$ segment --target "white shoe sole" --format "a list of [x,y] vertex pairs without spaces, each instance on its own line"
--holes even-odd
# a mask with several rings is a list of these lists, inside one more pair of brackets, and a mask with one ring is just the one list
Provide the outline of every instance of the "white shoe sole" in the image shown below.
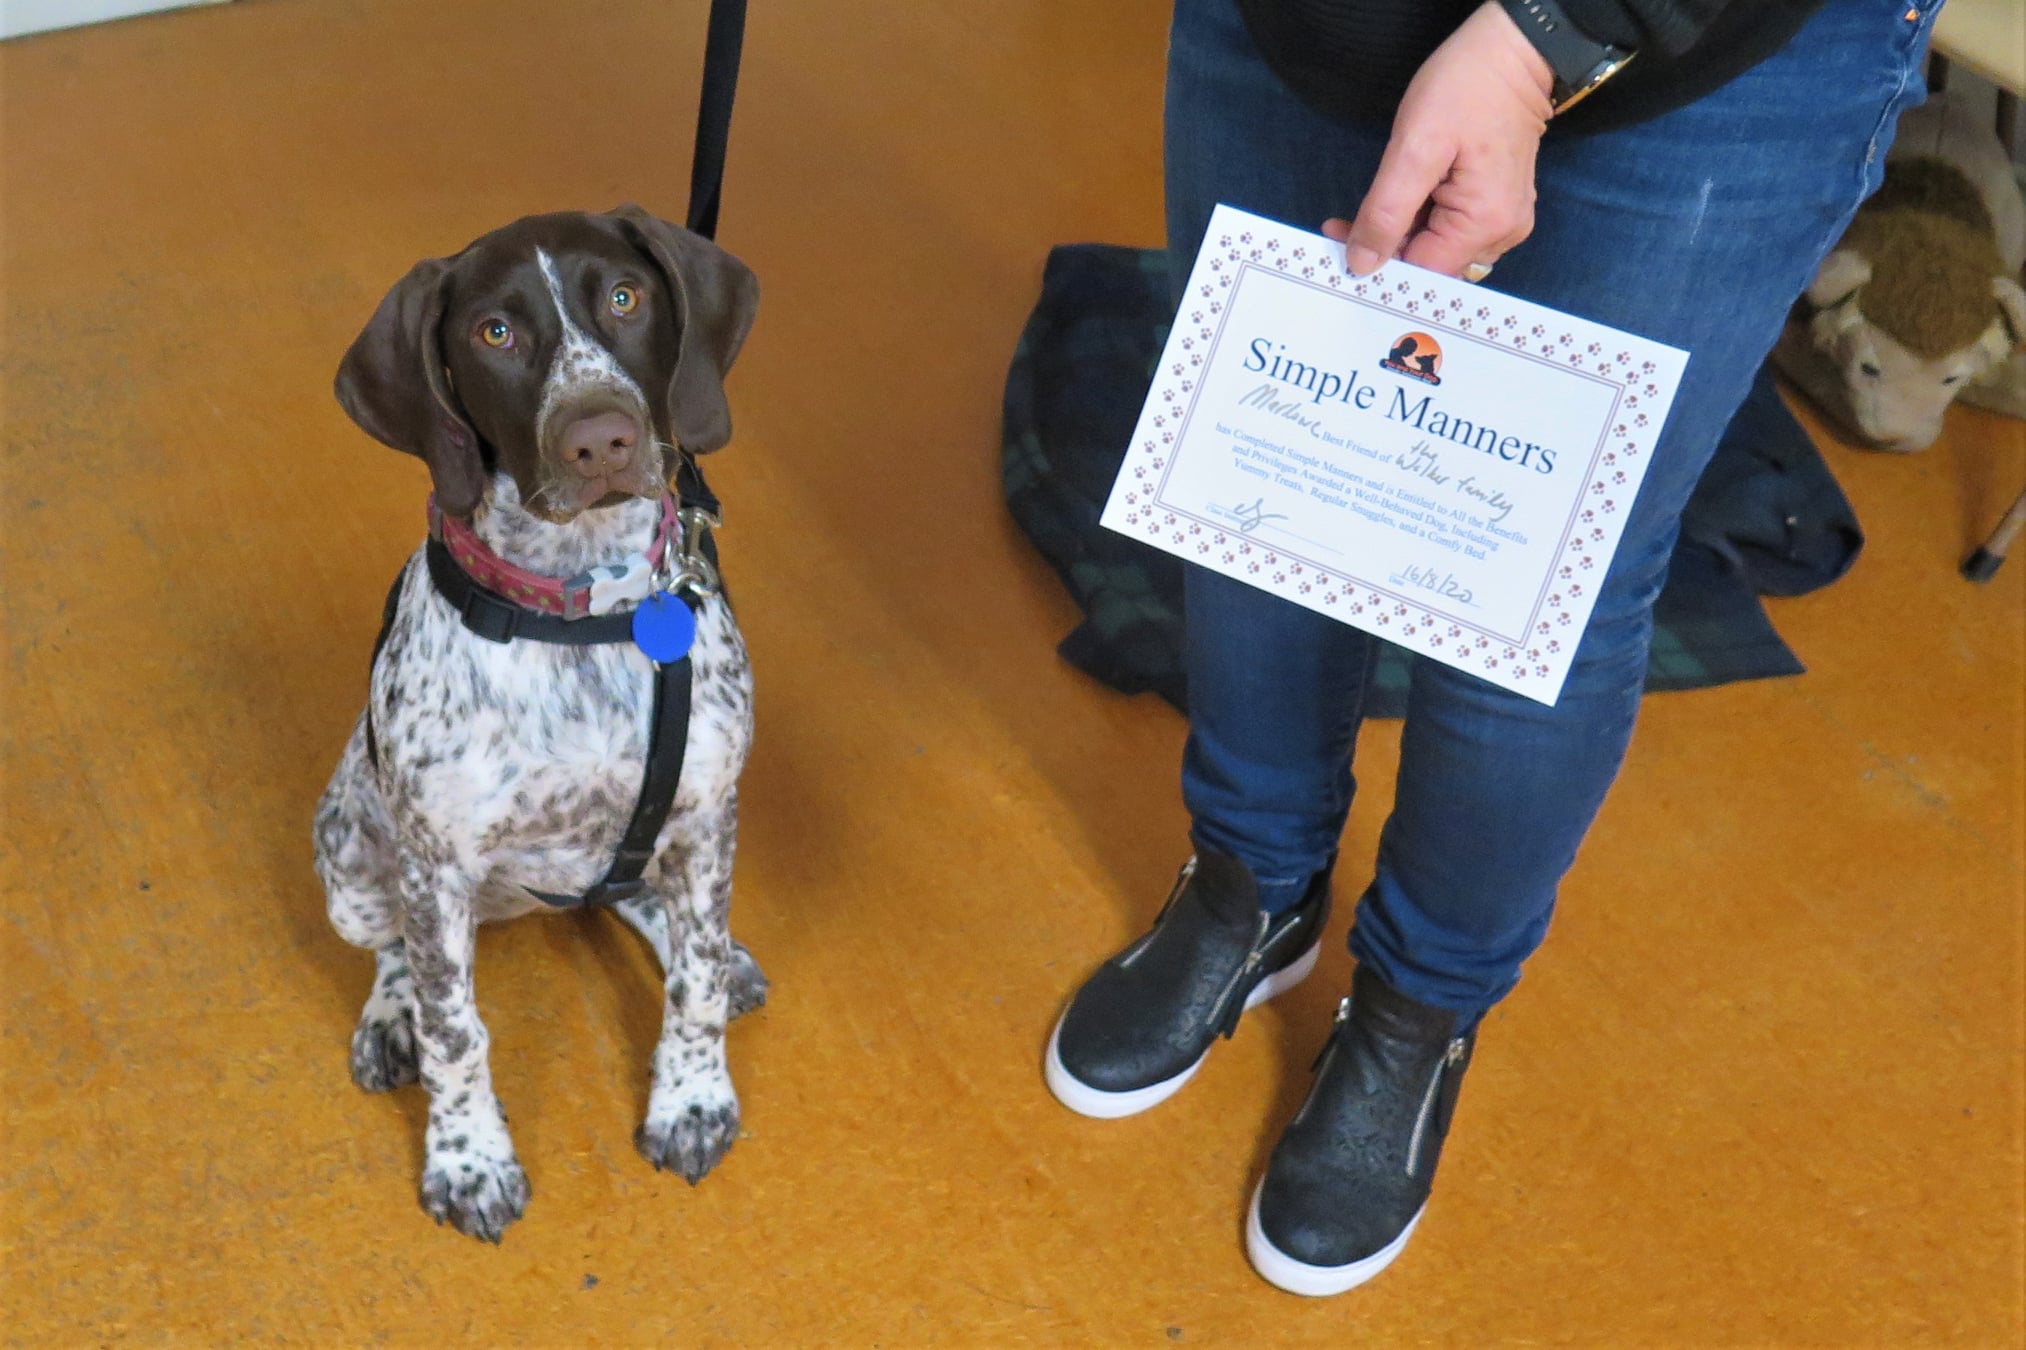
[[1325,1267],[1306,1264],[1280,1251],[1265,1234],[1259,1215],[1263,1182],[1254,1191],[1247,1215],[1246,1248],[1249,1262],[1260,1276],[1280,1290],[1307,1297],[1327,1297],[1345,1292],[1370,1281],[1394,1261],[1404,1249],[1426,1209],[1422,1207],[1394,1240],[1374,1255],[1341,1266]]
[[[1175,1094],[1199,1070],[1209,1053],[1208,1048],[1196,1061],[1176,1075],[1146,1087],[1123,1092],[1104,1091],[1085,1084],[1070,1074],[1059,1055],[1059,1039],[1066,1010],[1052,1032],[1044,1063],[1044,1079],[1050,1091],[1062,1105],[1088,1118],[1117,1119],[1144,1112]],[[1248,1010],[1298,985],[1312,972],[1319,958],[1320,940],[1288,966],[1260,981],[1249,994],[1243,1007]]]

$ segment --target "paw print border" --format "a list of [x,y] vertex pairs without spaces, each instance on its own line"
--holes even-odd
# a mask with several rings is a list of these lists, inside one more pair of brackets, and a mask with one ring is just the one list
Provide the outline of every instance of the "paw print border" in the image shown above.
[[[1171,553],[1205,565],[1548,704],[1554,701],[1615,548],[1672,392],[1658,359],[1671,350],[1522,301],[1396,264],[1363,278],[1346,273],[1328,241],[1220,205],[1214,216],[1105,515],[1105,524]],[[1330,293],[1464,342],[1496,346],[1526,361],[1606,384],[1614,394],[1607,424],[1590,451],[1584,486],[1568,512],[1531,612],[1518,632],[1497,633],[1376,582],[1234,533],[1165,499],[1179,441],[1194,413],[1203,367],[1215,354],[1238,293],[1255,275]]]

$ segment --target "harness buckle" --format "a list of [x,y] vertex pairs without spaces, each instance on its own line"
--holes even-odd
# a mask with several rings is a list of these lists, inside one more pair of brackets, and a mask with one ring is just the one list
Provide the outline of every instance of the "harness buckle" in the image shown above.
[[635,879],[618,881],[604,880],[593,884],[576,903],[586,907],[597,907],[635,898],[646,889],[646,881],[640,877]]
[[510,643],[518,627],[520,612],[516,606],[496,600],[474,585],[461,607],[461,618],[467,628],[481,638],[501,644]]

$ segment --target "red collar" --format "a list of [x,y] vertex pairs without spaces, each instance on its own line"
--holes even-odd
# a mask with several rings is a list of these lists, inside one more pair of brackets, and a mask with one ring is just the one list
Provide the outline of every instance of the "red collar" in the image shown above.
[[460,567],[479,585],[525,608],[570,619],[609,612],[623,604],[639,602],[651,592],[654,566],[676,544],[680,529],[675,497],[665,493],[661,500],[659,530],[647,553],[632,556],[624,563],[597,567],[560,580],[528,571],[503,560],[480,539],[467,521],[441,513],[432,494],[427,503],[430,533],[441,540]]

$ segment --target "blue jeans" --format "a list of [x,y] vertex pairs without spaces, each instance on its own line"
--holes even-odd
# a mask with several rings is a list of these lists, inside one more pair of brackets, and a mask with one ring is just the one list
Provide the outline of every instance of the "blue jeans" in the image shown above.
[[[1641,695],[1653,616],[1685,502],[1795,299],[1877,180],[1898,114],[1923,96],[1920,66],[1938,0],[1831,0],[1780,53],[1694,104],[1641,125],[1582,138],[1549,135],[1540,149],[1535,233],[1501,260],[1487,286],[1689,350],[1686,375],[1558,703],[1550,709],[1426,658],[1414,661],[1395,800],[1349,940],[1355,955],[1408,997],[1474,1018],[1509,992],[1548,927],[1557,889],[1622,762]],[[1288,902],[1333,857],[1354,792],[1351,760],[1377,639],[1245,585],[1192,567],[1186,585],[1190,730],[1181,779],[1196,843],[1235,854],[1253,870],[1269,908]],[[1309,110],[1263,64],[1231,0],[1178,0],[1171,34],[1166,105],[1167,222],[1178,292],[1218,201],[1313,230],[1328,216],[1354,216],[1378,164],[1388,129],[1335,122]]]

